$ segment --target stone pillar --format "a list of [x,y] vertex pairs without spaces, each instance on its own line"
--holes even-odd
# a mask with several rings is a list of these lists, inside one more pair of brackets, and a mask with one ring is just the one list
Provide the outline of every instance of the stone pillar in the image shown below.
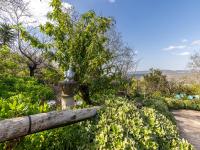
[[62,91],[61,100],[62,110],[66,110],[67,108],[67,106],[73,106],[75,105],[74,94],[75,90],[77,87],[77,82],[73,80],[68,80],[70,81],[64,80],[66,81],[60,82],[60,87],[61,85]]

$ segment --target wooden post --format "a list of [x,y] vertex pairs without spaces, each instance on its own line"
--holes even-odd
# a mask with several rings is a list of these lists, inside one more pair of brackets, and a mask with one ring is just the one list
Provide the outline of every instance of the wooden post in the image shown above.
[[85,109],[71,110],[63,111],[57,112],[59,111],[54,111],[46,113],[42,113],[34,115],[27,116],[15,118],[7,119],[0,121],[0,142],[1,142],[14,139],[20,137],[30,134],[46,130],[63,126],[68,125],[88,119],[95,116],[99,107],[94,107],[92,108]]

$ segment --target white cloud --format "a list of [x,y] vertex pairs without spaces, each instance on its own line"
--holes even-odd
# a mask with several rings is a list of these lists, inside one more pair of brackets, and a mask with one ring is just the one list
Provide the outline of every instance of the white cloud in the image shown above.
[[191,45],[200,45],[200,40],[196,40],[192,42]]
[[189,41],[186,39],[182,39],[182,41],[180,42],[185,43]]
[[198,40],[190,41],[186,39],[181,39],[183,40],[175,45],[172,45],[162,49],[162,50],[167,52],[173,55],[182,56],[187,56],[191,54],[194,50],[195,49],[199,47],[200,45],[200,40]]
[[187,52],[183,52],[176,54],[182,56],[186,56],[190,55],[190,52],[189,52],[185,51]]
[[[25,2],[29,2],[29,9],[31,14],[33,18],[29,20],[32,21],[30,22],[35,21],[36,23],[37,24],[43,24],[47,21],[47,17],[46,16],[48,12],[52,10],[50,6],[49,5],[51,1],[52,0],[25,0]],[[63,2],[62,3],[63,7],[66,8],[70,8],[72,7],[69,3]]]
[[186,45],[172,45],[168,47],[163,49],[165,51],[169,51],[173,50],[182,49],[186,48]]
[[107,0],[111,3],[115,3],[117,1],[115,0]]

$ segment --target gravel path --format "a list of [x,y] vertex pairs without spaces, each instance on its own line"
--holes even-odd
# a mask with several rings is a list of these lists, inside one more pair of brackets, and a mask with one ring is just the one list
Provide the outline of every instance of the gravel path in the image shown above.
[[177,122],[178,127],[180,132],[181,137],[186,139],[198,150],[200,150],[200,111],[186,110],[175,110],[173,111],[172,112]]

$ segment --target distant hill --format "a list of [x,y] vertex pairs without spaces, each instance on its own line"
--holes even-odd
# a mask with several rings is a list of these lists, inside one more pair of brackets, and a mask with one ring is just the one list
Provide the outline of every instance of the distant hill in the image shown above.
[[[160,70],[162,71],[164,75],[166,75],[168,79],[176,79],[190,75],[191,75],[191,71],[189,70]],[[148,72],[150,71],[137,71],[129,75],[133,75],[138,79],[139,79],[146,74],[150,73]]]

